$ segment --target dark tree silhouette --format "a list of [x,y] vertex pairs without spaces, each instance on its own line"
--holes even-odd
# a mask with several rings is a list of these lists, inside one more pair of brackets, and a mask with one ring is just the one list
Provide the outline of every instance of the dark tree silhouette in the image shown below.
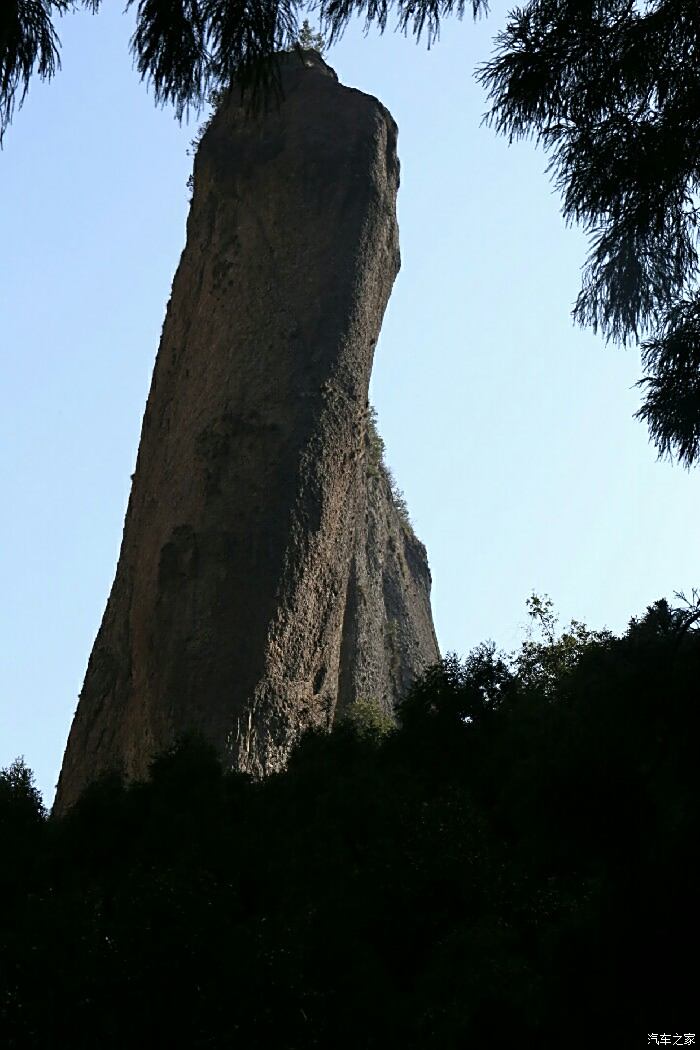
[[409,1050],[457,1049],[490,1038],[494,1045],[588,1047],[597,1040],[627,1047],[663,1016],[673,1032],[688,1032],[696,1018],[697,980],[683,947],[695,944],[700,927],[697,889],[700,784],[696,751],[700,729],[698,608],[694,598],[681,609],[658,601],[619,638],[574,624],[559,632],[546,599],[529,608],[543,630],[510,658],[483,644],[463,662],[451,657],[431,670],[403,702],[398,727],[385,723],[368,700],[330,733],[304,737],[285,772],[260,783],[223,771],[208,746],[191,737],[155,760],[148,783],[125,785],[117,775],[92,786],[65,818],[47,820],[26,767],[20,761],[0,775],[0,1044],[8,1050],[178,1045],[204,1050],[242,1046],[371,1050],[397,1044]]
[[[383,30],[391,13],[396,14],[397,28],[434,41],[443,16],[464,14],[466,0],[381,0],[329,0],[318,8],[322,36],[308,35],[298,17],[314,5],[289,0],[126,0],[126,10],[136,7],[136,28],[131,41],[132,55],[141,77],[152,87],[157,104],[172,103],[180,117],[191,107],[200,108],[213,92],[225,90],[235,77],[244,88],[265,88],[274,80],[275,70],[268,60],[275,54],[325,38],[328,44],[338,39],[353,16],[364,16],[367,26],[376,25]],[[0,142],[17,106],[22,104],[33,74],[46,81],[52,78],[60,67],[59,42],[55,23],[58,16],[84,9],[96,13],[103,0],[3,0],[0,12]],[[486,0],[468,0],[475,16],[488,8]]]
[[644,338],[642,352],[647,374],[640,384],[647,397],[637,415],[647,422],[660,454],[674,456],[688,467],[700,457],[700,301],[698,294],[698,190],[700,175],[700,17],[694,0],[651,0],[642,4],[623,0],[533,0],[510,15],[506,30],[498,36],[495,56],[479,72],[491,98],[490,122],[510,139],[533,135],[550,154],[550,169],[562,194],[564,217],[581,225],[590,236],[591,247],[573,316],[581,323],[602,331],[607,338],[623,342]]
[[[152,86],[157,104],[172,103],[180,117],[191,105],[198,109],[216,89],[226,88],[236,74],[246,83],[252,80],[261,60],[298,40],[297,0],[182,0],[126,0],[126,10],[136,6],[136,28],[131,41],[132,55],[140,76]],[[18,107],[23,102],[33,75],[49,81],[60,68],[59,38],[56,27],[57,17],[83,9],[96,14],[103,0],[4,0],[0,8],[0,140]]]
[[0,139],[11,119],[17,104],[21,105],[26,95],[31,77],[34,72],[42,79],[51,79],[60,65],[57,35],[52,16],[65,13],[73,7],[71,0],[5,0],[0,9]]

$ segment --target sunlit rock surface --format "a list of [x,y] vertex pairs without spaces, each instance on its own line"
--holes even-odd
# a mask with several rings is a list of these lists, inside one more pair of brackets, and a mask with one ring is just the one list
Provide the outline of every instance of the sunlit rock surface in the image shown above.
[[235,94],[223,104],[204,137],[196,161],[187,242],[174,281],[145,415],[116,577],[91,656],[67,746],[55,808],[64,811],[88,783],[111,768],[142,777],[153,754],[192,728],[211,739],[228,764],[260,775],[282,767],[296,738],[309,725],[329,726],[340,710],[358,699],[374,698],[390,711],[422,668],[438,658],[429,600],[430,578],[425,551],[394,501],[369,437],[367,396],[374,349],[400,259],[395,207],[399,175],[395,121],[376,99],[338,84],[336,74],[312,51],[282,59],[283,101],[263,115],[247,118]]

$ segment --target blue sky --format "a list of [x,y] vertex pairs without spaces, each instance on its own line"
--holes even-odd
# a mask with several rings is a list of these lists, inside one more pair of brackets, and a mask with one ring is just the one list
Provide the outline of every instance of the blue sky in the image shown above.
[[[654,599],[700,583],[697,531],[700,491],[698,475],[658,461],[643,426],[631,418],[638,405],[639,352],[606,347],[600,339],[573,327],[570,316],[587,243],[579,231],[565,228],[541,153],[529,142],[510,147],[480,122],[487,104],[472,72],[487,56],[507,8],[496,4],[488,21],[448,22],[432,51],[394,34],[364,36],[353,30],[325,56],[343,82],[378,96],[397,119],[402,173],[399,206],[402,264],[378,346],[372,388],[388,457],[431,561],[435,621],[442,649],[462,653],[488,637],[508,650],[522,638],[526,597],[534,590],[551,594],[562,617],[619,630]],[[158,109],[133,70],[127,49],[132,21],[106,5],[99,16],[76,15],[62,21],[63,69],[50,86],[34,85],[0,152],[2,279],[0,283],[0,473],[4,510],[0,520],[0,767],[23,753],[50,801],[89,654],[114,574],[144,405],[174,270],[183,247],[191,160],[186,150],[199,120],[180,127],[169,109]]]

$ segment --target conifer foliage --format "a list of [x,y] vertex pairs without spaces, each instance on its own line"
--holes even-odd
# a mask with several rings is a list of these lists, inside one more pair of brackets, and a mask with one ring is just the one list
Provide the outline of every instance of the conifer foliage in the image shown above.
[[590,238],[590,250],[573,316],[581,323],[602,331],[607,338],[623,342],[643,338],[642,354],[647,373],[640,384],[646,395],[638,416],[647,422],[660,454],[674,456],[688,467],[700,457],[700,296],[698,286],[698,189],[700,185],[700,20],[694,0],[592,0],[534,0],[511,13],[506,29],[498,36],[496,54],[479,73],[491,96],[490,122],[511,139],[533,135],[549,153],[551,171],[562,194],[564,217],[583,226]]
[[0,10],[0,142],[5,129],[12,119],[16,105],[21,105],[26,96],[33,72],[43,80],[51,79],[60,66],[59,42],[54,23],[55,16],[65,13],[73,7],[71,0],[4,0]]
[[[315,32],[301,15],[314,5],[292,0],[126,0],[126,10],[136,9],[136,27],[130,44],[137,71],[153,90],[157,104],[172,103],[180,117],[192,107],[198,110],[214,92],[228,89],[234,77],[245,88],[257,89],[276,86],[275,69],[268,61],[273,55],[296,47],[320,49],[338,39],[352,18],[359,15],[384,30],[390,13],[395,12],[399,28],[433,40],[437,35],[441,18],[449,14],[463,15],[466,0],[395,0],[378,4],[371,0],[325,0],[318,9],[321,31]],[[83,9],[96,14],[103,0],[4,0],[0,6],[0,141],[18,105],[22,104],[33,74],[46,81],[52,78],[60,67],[59,40],[56,28],[57,17]],[[475,15],[487,7],[486,0],[470,0]]]

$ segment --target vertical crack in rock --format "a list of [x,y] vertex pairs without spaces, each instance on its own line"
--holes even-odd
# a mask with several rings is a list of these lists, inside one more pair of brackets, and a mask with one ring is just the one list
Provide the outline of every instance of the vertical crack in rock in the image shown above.
[[145,414],[115,581],[91,656],[61,771],[55,810],[66,810],[90,781],[114,768],[133,778],[146,775],[152,755],[192,728],[211,740],[229,765],[260,775],[283,767],[293,742],[307,726],[330,726],[338,710],[361,698],[375,698],[390,712],[421,668],[439,657],[429,604],[430,579],[425,551],[394,506],[387,477],[368,466],[368,387],[375,344],[399,262],[395,201],[399,176],[394,119],[376,99],[338,84],[336,74],[313,52],[282,58],[283,101],[261,116],[247,118],[235,92],[224,102],[204,136],[197,156],[187,241],[174,281]]

